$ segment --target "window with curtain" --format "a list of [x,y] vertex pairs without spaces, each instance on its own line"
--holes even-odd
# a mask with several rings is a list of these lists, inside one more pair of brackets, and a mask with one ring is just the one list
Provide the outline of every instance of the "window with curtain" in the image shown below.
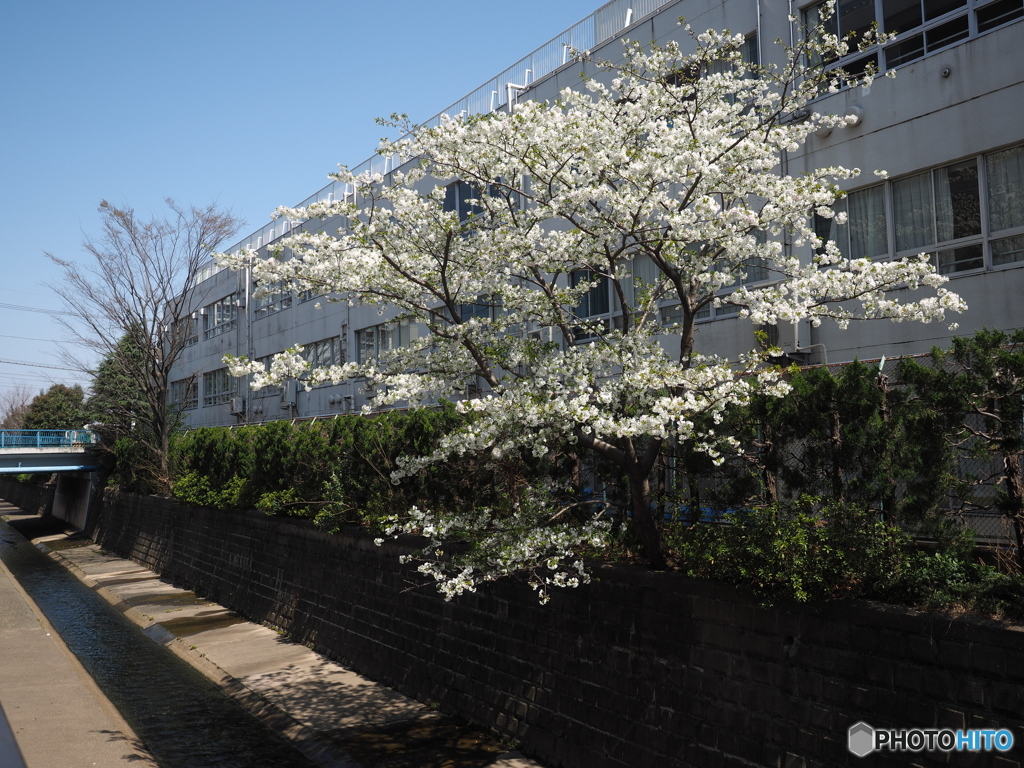
[[847,221],[841,224],[834,218],[814,217],[814,232],[824,240],[834,241],[847,258],[879,258],[889,253],[889,218],[895,253],[901,258],[929,252],[941,274],[952,274],[985,268],[985,247],[990,248],[992,268],[1024,262],[1024,144],[892,180],[888,183],[852,192],[835,204],[835,211],[847,213]]
[[934,241],[933,210],[930,177],[930,171],[894,182],[892,186],[896,251],[903,251],[924,248]]
[[824,240],[835,242],[843,256],[851,259],[868,258],[872,259],[884,256],[889,252],[884,184],[851,192],[844,198],[835,202],[834,211],[847,214],[847,221],[841,224],[835,216],[827,219],[815,214],[815,233]]
[[205,307],[202,311],[203,315],[204,339],[208,339],[235,328],[237,312],[237,295],[233,293]]
[[992,250],[993,265],[998,266],[1024,260],[1024,233],[1011,234],[1012,230],[1024,228],[1024,145],[989,154],[986,158],[989,232],[993,235]]
[[884,187],[879,185],[850,193],[846,198],[848,219],[846,226],[849,234],[849,258],[877,258],[885,255],[889,252]]
[[[932,252],[940,274],[950,274],[984,267],[983,245],[980,241],[982,228],[978,166],[976,159],[972,159],[942,167],[893,182],[892,187],[895,228],[896,250],[910,256],[914,252]],[[962,242],[977,237],[978,243]],[[940,247],[949,242],[951,247]]]
[[[621,280],[621,287],[629,308],[636,309],[642,297],[644,291],[650,291],[662,278],[661,272],[648,256],[637,256],[629,264],[629,274]],[[620,312],[622,308],[620,299],[617,291],[611,290],[614,312]]]

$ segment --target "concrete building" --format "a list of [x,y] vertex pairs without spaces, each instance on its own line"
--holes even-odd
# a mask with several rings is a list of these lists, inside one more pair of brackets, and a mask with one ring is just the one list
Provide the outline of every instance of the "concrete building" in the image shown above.
[[[858,116],[857,124],[813,135],[805,146],[785,159],[790,173],[835,164],[889,171],[885,182],[867,173],[850,183],[845,205],[850,222],[841,228],[822,220],[823,230],[851,257],[885,258],[928,251],[971,309],[958,319],[960,335],[985,327],[1009,330],[1024,324],[1024,0],[838,0],[834,21],[840,34],[865,29],[875,23],[898,36],[883,48],[847,57],[842,63],[851,70],[873,57],[881,71],[898,69],[896,79],[880,78],[868,89],[842,91],[823,99],[819,110]],[[401,343],[410,329],[387,323],[377,310],[284,291],[256,300],[248,273],[218,270],[211,264],[190,300],[194,318],[191,340],[173,375],[172,399],[184,406],[187,426],[238,424],[286,418],[324,416],[358,409],[367,401],[357,382],[305,390],[296,382],[255,392],[229,376],[221,360],[226,353],[262,360],[299,343],[319,366],[372,354]],[[553,99],[562,88],[578,85],[582,64],[568,60],[567,47],[591,50],[598,59],[621,59],[623,38],[640,41],[686,40],[677,20],[683,16],[696,29],[727,29],[747,35],[750,56],[770,61],[778,52],[772,41],[792,39],[797,32],[789,14],[814,22],[818,4],[768,0],[614,0],[442,112],[481,112],[505,108],[511,99]],[[840,330],[832,323],[780,327],[779,343],[795,359],[807,363],[836,362],[926,352],[934,345],[947,345],[953,333],[945,325],[873,321]],[[711,309],[699,326],[699,348],[733,356],[754,347],[754,328],[731,307]],[[247,245],[261,252],[299,223],[276,221],[251,234],[230,251]],[[320,190],[300,205],[347,194],[341,183]],[[355,169],[391,172],[387,158],[375,157]]]

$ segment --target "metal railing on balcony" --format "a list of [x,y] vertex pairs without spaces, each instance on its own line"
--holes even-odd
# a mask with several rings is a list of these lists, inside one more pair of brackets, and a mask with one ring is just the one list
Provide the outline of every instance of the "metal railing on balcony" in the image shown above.
[[[555,37],[422,124],[425,128],[438,126],[444,115],[483,114],[506,106],[511,92],[509,85],[518,88],[530,85],[569,62],[573,50],[583,51],[594,48],[616,37],[625,29],[677,0],[611,0],[590,15]],[[287,234],[293,224],[279,220],[267,224],[225,251],[234,253],[244,248],[258,249]],[[350,185],[333,181],[294,207],[305,207],[317,202],[342,199],[353,192]],[[386,174],[395,168],[393,157],[375,155],[350,169],[357,174],[368,171]],[[222,270],[212,261],[204,267],[197,282],[210,278]]]

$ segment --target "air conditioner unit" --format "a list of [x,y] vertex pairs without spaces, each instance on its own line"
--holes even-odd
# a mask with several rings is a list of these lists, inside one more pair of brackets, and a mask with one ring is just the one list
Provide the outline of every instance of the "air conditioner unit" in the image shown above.
[[788,355],[800,353],[810,345],[810,320],[802,320],[795,323],[785,322],[779,322],[776,326],[778,337],[777,345],[782,349],[783,353]]
[[234,397],[229,400],[229,406],[230,412],[234,415],[245,415],[245,402],[244,398]]
[[283,383],[281,394],[281,404],[288,407],[295,407],[297,402],[298,382],[291,378]]

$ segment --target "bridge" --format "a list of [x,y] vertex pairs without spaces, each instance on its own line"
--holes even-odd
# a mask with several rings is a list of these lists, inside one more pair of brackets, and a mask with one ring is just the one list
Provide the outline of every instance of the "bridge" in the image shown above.
[[[81,530],[86,527],[88,512],[93,494],[95,471],[98,467],[98,453],[95,449],[100,443],[99,435],[92,430],[0,430],[0,474],[22,474],[49,475],[55,473],[57,480],[53,490],[52,502],[45,511]],[[0,765],[6,765],[2,759],[4,755],[0,750]]]
[[0,430],[0,474],[46,473],[61,472],[92,471],[97,467],[96,454],[90,449],[100,443],[98,434],[90,430],[52,430]]

